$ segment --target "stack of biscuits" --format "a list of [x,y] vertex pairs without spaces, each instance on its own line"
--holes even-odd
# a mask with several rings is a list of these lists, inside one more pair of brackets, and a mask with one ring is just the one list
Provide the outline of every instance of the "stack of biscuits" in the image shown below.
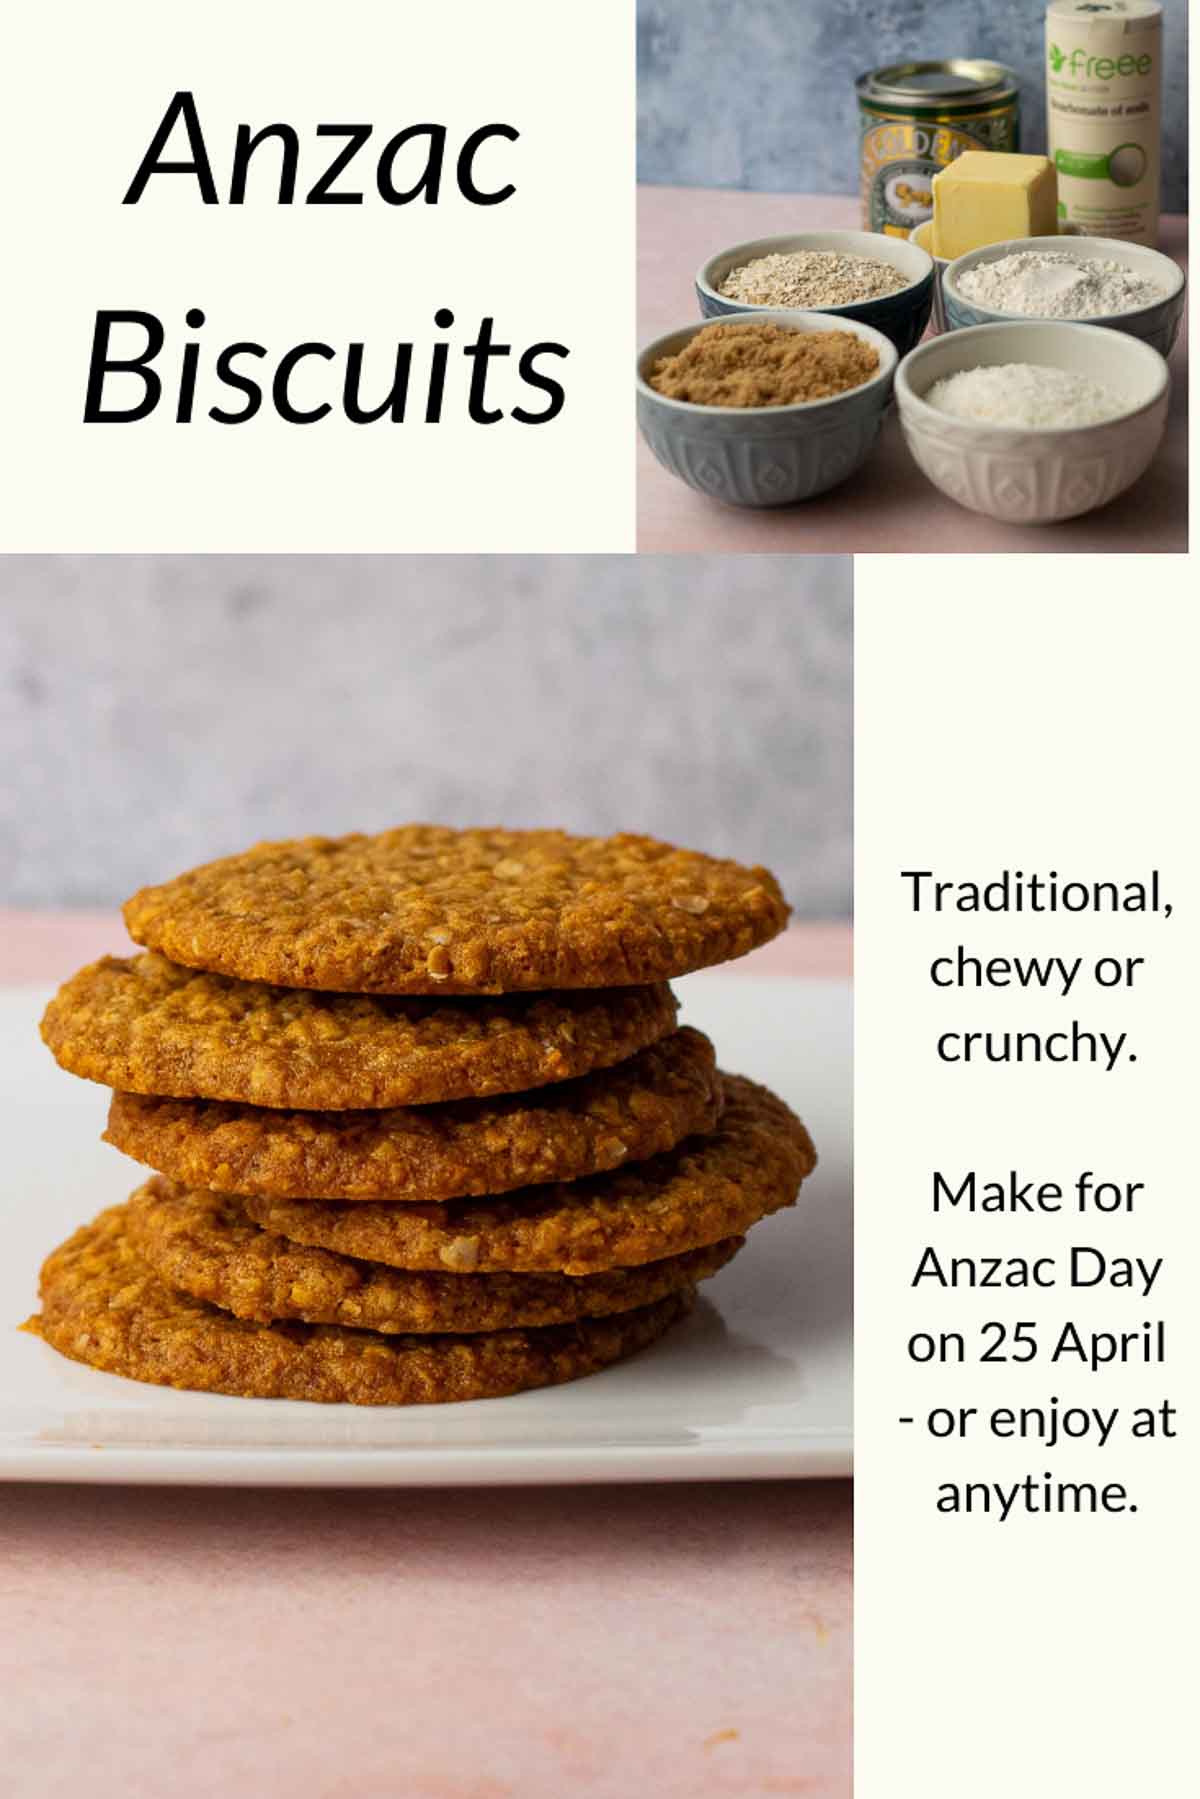
[[745,1078],[719,1073],[709,1039],[678,1022],[669,978],[748,952],[783,929],[788,910],[771,874],[634,835],[587,839],[555,831],[454,830],[420,824],[378,834],[267,843],[138,892],[124,910],[139,955],[96,962],[70,979],[47,1008],[41,1034],[63,1068],[114,1089],[105,1139],[156,1172],[123,1204],[107,1210],[48,1257],[41,1274],[41,1312],[29,1325],[64,1356],[140,1381],[235,1395],[380,1405],[491,1398],[596,1372],[650,1344],[690,1309],[697,1285],[731,1261],[755,1221],[793,1202],[816,1157],[804,1127],[778,1098]]

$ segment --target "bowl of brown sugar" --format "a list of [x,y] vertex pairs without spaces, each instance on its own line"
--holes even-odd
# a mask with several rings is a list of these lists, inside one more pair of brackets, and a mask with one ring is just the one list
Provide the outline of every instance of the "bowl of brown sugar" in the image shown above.
[[813,498],[852,476],[870,454],[891,395],[898,354],[888,338],[870,326],[817,313],[755,311],[676,330],[647,344],[637,360],[638,427],[659,463],[699,493],[741,507],[778,507]]
[[863,231],[831,231],[772,236],[735,245],[708,259],[694,280],[702,315],[713,318],[751,311],[793,309],[807,312],[820,311],[843,320],[857,320],[885,333],[902,355],[915,346],[928,325],[934,296],[934,261],[924,249],[911,241]]

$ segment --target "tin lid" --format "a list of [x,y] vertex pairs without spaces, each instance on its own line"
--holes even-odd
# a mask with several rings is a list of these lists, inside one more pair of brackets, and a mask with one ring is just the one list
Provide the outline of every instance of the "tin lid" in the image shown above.
[[960,106],[974,106],[981,102],[996,103],[1016,97],[1017,79],[1012,71],[995,62],[973,59],[949,59],[942,61],[913,61],[866,72],[857,79],[856,86],[860,98],[868,101],[913,109],[927,108],[942,111]]

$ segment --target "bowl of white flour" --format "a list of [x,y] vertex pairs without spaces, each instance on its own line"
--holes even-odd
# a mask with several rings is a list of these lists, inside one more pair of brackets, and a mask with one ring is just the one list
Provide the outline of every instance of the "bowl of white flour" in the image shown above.
[[1185,277],[1177,262],[1153,249],[1121,240],[1080,236],[1067,238],[1023,238],[994,244],[956,259],[943,272],[942,290],[947,327],[952,330],[1015,319],[1051,319],[1099,325],[1139,337],[1166,356],[1174,346],[1184,310]]
[[1162,354],[1138,338],[1106,327],[1071,322],[1026,320],[956,329],[923,344],[900,362],[894,392],[903,435],[917,464],[936,487],[959,504],[1009,523],[1048,524],[1087,513],[1110,502],[1148,471],[1165,430],[1170,378]]
[[[932,329],[938,332],[948,329],[943,290],[944,273],[954,259],[938,257],[932,249],[934,220],[930,218],[909,230],[909,242],[929,253],[934,265],[935,276],[931,322]],[[1076,236],[1081,234],[1079,228],[1060,220],[1059,233],[1064,236]],[[1049,247],[1043,238],[1042,243]]]

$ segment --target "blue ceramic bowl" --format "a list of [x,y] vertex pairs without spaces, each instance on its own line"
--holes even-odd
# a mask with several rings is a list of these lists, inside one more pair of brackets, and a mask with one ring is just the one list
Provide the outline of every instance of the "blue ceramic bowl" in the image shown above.
[[707,321],[677,330],[646,345],[637,361],[637,404],[639,428],[659,463],[697,492],[735,506],[761,508],[794,504],[829,490],[855,472],[871,451],[891,396],[898,356],[891,342],[872,327],[825,314],[752,309],[722,322],[748,326],[767,320],[801,332],[847,330],[872,345],[879,353],[879,372],[867,382],[833,398],[785,406],[742,408],[701,405],[666,397],[650,386],[648,377],[659,360],[681,351]]
[[707,318],[748,313],[759,315],[780,310],[727,299],[718,290],[733,269],[762,256],[806,250],[832,251],[889,263],[906,277],[906,286],[882,298],[807,310],[835,320],[855,320],[883,333],[903,356],[920,341],[929,321],[934,295],[934,263],[926,251],[906,240],[862,231],[827,231],[774,236],[738,244],[719,253],[703,265],[694,282],[702,314]]
[[[1182,269],[1170,258],[1151,248],[1122,240],[1072,235],[1068,244],[1056,244],[1051,247],[1068,251],[1073,259],[1104,259],[1116,262],[1159,283],[1166,290],[1164,300],[1135,311],[1111,315],[1096,315],[1065,321],[1107,328],[1141,339],[1166,357],[1174,346],[1183,316],[1186,282]],[[1002,241],[958,258],[946,267],[941,282],[947,329],[954,330],[988,324],[1007,324],[1040,316],[990,309],[966,298],[958,284],[961,275],[980,264],[1025,251],[1046,251],[1046,237]]]

